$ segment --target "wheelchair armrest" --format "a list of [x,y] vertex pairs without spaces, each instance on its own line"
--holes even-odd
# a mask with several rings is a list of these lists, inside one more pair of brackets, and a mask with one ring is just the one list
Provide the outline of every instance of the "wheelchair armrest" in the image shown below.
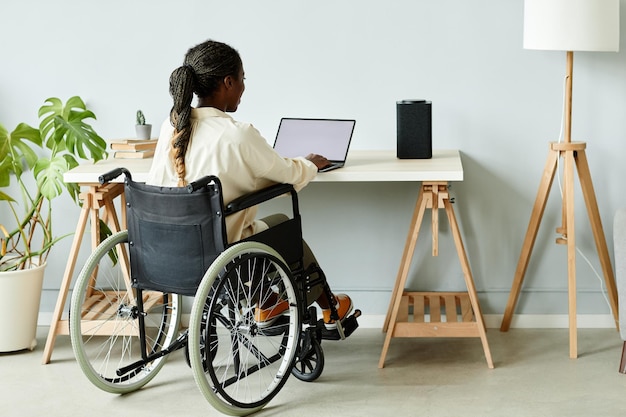
[[245,209],[288,193],[292,193],[292,197],[296,194],[293,185],[289,184],[277,184],[258,191],[244,195],[230,202],[225,209],[225,214],[228,215]]

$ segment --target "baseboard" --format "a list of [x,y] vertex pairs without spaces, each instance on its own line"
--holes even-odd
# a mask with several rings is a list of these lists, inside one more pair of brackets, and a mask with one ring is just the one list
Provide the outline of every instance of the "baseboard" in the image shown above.
[[[521,314],[513,316],[510,328],[569,328],[569,320],[568,315],[564,314],[560,315],[548,315]],[[611,314],[596,314],[584,315],[577,315],[577,328],[615,328],[616,325]],[[360,328],[382,328],[385,317],[384,315],[369,315],[365,314],[358,318]],[[483,316],[487,328],[500,328],[502,318],[502,314],[487,314]],[[52,313],[40,313],[38,317],[38,326],[49,326],[52,320]],[[182,318],[183,324],[187,325],[189,321],[189,314],[184,314]]]

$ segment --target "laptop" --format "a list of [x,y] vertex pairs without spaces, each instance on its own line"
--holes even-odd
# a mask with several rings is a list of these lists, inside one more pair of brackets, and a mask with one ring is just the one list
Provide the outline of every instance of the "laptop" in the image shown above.
[[332,163],[328,166],[318,170],[320,173],[343,167],[345,163],[349,148],[356,120],[332,119],[286,118],[282,118],[277,133],[274,145],[274,149],[282,156],[287,158],[304,157],[311,153],[324,156]]

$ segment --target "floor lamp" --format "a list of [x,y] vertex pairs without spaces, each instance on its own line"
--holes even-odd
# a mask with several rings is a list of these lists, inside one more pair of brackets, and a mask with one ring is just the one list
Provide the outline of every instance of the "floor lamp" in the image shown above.
[[525,0],[524,5],[524,49],[555,50],[566,52],[566,67],[564,129],[564,141],[550,143],[550,149],[518,263],[512,287],[501,325],[501,330],[506,332],[509,328],[549,193],[560,158],[564,161],[564,185],[562,203],[562,225],[556,229],[558,236],[556,243],[567,245],[570,358],[577,358],[576,287],[576,247],[574,221],[574,165],[577,170],[598,253],[613,314],[617,325],[617,294],[614,277],[585,152],[586,142],[571,142],[573,51],[617,51],[619,47],[619,0]]

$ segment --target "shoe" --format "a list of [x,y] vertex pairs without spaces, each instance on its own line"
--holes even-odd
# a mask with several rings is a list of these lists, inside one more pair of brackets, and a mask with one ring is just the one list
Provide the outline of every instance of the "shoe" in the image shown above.
[[256,307],[254,313],[254,318],[258,326],[262,328],[270,326],[278,318],[289,310],[289,303],[285,300],[280,300],[274,296],[267,299],[261,307]]
[[[353,308],[353,303],[349,296],[345,294],[335,294],[337,312],[341,321],[343,321],[351,312]],[[331,330],[336,329],[336,322],[330,318],[331,313],[331,309],[322,309],[323,320],[325,325],[326,329]]]

